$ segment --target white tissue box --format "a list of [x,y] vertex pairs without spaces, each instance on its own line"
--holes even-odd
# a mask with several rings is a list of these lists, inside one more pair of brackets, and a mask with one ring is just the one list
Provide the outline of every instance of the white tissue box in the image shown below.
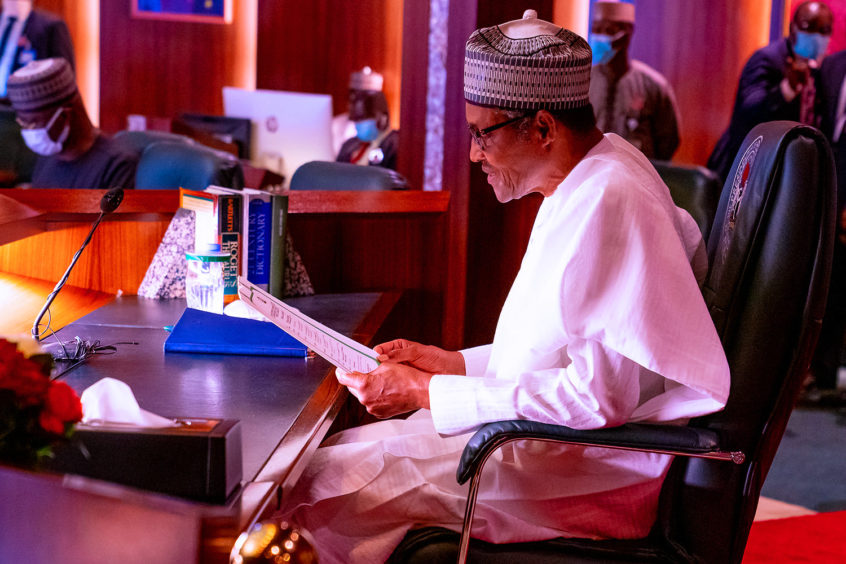
[[241,426],[239,420],[223,420],[174,418],[185,423],[179,427],[163,428],[129,428],[118,425],[78,426],[72,441],[55,449],[55,458],[47,464],[49,470],[101,479],[151,491],[213,503],[224,503],[239,485],[242,478]]

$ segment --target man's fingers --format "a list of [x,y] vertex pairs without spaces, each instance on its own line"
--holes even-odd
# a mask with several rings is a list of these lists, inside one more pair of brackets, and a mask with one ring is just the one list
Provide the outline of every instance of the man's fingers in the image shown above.
[[401,349],[406,345],[406,341],[403,339],[396,339],[391,341],[377,345],[373,348],[379,355],[386,354],[394,350]]
[[364,374],[357,372],[347,372],[337,367],[336,372],[336,377],[339,383],[345,386],[350,387],[359,386],[366,376]]

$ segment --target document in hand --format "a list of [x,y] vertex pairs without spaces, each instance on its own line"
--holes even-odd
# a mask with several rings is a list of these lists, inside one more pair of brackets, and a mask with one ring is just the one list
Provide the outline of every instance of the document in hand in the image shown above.
[[238,280],[238,286],[240,299],[258,311],[284,331],[306,345],[310,349],[334,365],[348,372],[369,372],[379,365],[375,351],[315,321],[298,310],[276,298],[241,276]]
[[242,318],[207,312],[187,307],[164,344],[164,352],[203,353],[303,357],[307,356],[307,347],[272,323],[251,319]]

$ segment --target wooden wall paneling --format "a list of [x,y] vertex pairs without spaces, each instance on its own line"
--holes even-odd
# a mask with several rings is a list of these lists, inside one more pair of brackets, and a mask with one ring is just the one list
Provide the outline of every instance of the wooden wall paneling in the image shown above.
[[[464,346],[473,346],[492,342],[499,313],[521,262],[540,201],[538,197],[530,196],[503,205],[497,201],[478,164],[473,163],[471,167],[468,198],[467,235],[466,304]],[[522,17],[523,7],[509,3],[496,3],[479,1],[476,28],[486,27]],[[533,4],[541,19],[552,20],[555,2],[548,0]],[[464,144],[469,151],[469,140]]]
[[425,147],[428,55],[429,1],[406,0],[403,17],[402,56],[402,102],[400,120],[400,147],[397,166],[398,171],[408,179],[410,186],[418,188],[423,187],[423,175]]
[[212,114],[222,114],[222,86],[237,84],[235,54],[237,31],[233,24],[194,23],[145,19],[133,19],[130,14],[130,1],[101,1],[100,70],[101,75],[100,102],[100,124],[105,131],[113,132],[125,128],[127,114],[171,117],[186,111]]
[[391,337],[404,337],[436,344],[441,343],[441,325],[443,317],[443,274],[446,270],[446,232],[447,222],[445,214],[392,214],[388,216],[379,216],[352,214],[343,216],[323,214],[289,215],[289,225],[294,247],[301,256],[316,292],[323,293],[403,289],[403,296],[391,316],[400,318],[400,323],[394,323],[398,332]]
[[673,161],[704,165],[719,137],[728,125],[734,102],[741,70],[752,53],[769,42],[770,4],[756,0],[713,0],[706,2],[667,0],[637,0],[637,21],[631,48],[631,56],[643,61],[663,74],[674,88],[681,115],[681,143]]
[[361,0],[354,2],[342,2],[335,0],[314,0],[307,2],[295,0],[258,0],[257,88],[331,94],[333,98],[334,113],[346,112],[350,73],[367,65],[384,75],[383,89],[388,100],[394,124],[399,123],[401,39],[403,4],[401,0]]
[[[114,295],[119,291],[129,294],[135,294],[169,224],[169,219],[159,219],[148,221],[114,221],[107,219],[101,223],[90,244],[83,252],[67,283],[72,286]],[[53,230],[0,246],[0,272],[13,274],[54,282],[59,280],[88,233],[91,225],[81,225],[77,222],[52,224]]]

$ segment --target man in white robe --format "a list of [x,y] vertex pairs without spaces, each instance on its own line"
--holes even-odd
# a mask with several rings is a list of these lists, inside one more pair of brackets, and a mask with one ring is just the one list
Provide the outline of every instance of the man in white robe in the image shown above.
[[[645,157],[620,137],[598,132],[588,98],[591,53],[583,39],[527,12],[524,19],[476,31],[468,41],[465,60],[466,117],[473,139],[469,157],[480,164],[502,203],[534,191],[544,195],[522,265],[504,305],[492,345],[456,352],[399,340],[377,346],[382,364],[369,374],[338,372],[338,379],[375,415],[382,418],[416,410],[407,420],[395,419],[344,431],[319,448],[298,485],[287,499],[282,515],[311,532],[321,562],[383,562],[410,528],[436,525],[460,531],[467,489],[454,479],[459,457],[473,430],[487,421],[526,419],[586,429],[618,425],[630,421],[680,422],[722,408],[729,392],[729,372],[725,356],[699,290],[695,270],[702,276],[706,262],[700,234],[690,215],[674,206],[668,191]],[[647,535],[655,519],[659,491],[670,461],[669,456],[523,441],[504,447],[488,463],[478,499],[472,536],[496,543],[540,540],[563,536],[598,538],[638,538]],[[537,84],[539,91],[514,90],[518,84]]]

